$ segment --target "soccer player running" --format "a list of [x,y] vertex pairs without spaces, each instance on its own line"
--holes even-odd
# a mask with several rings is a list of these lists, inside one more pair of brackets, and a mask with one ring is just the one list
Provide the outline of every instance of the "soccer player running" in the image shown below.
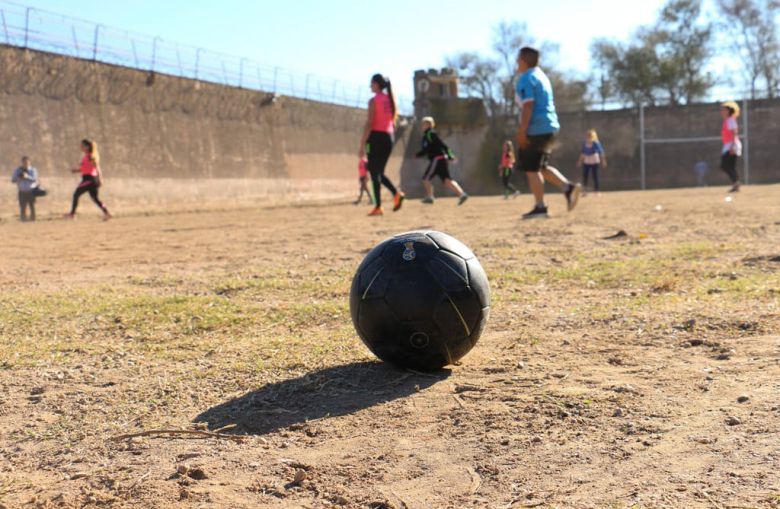
[[425,189],[425,196],[421,202],[428,204],[434,204],[432,179],[438,175],[444,185],[456,193],[459,197],[458,205],[462,205],[469,197],[457,182],[451,178],[448,166],[448,161],[456,161],[453,153],[437,134],[434,130],[435,122],[433,118],[429,116],[422,119],[423,136],[421,144],[421,150],[416,154],[417,158],[427,156],[429,160],[429,164],[423,176],[423,185]]
[[371,77],[371,90],[376,95],[368,101],[368,116],[361,141],[359,152],[359,159],[367,158],[367,166],[372,180],[374,195],[374,207],[368,216],[383,216],[381,201],[381,186],[384,185],[393,194],[394,200],[393,211],[397,211],[401,208],[404,198],[404,194],[398,190],[384,174],[385,168],[391,154],[393,146],[394,125],[397,115],[397,109],[390,80],[379,73]]
[[732,186],[729,192],[731,193],[740,191],[741,184],[736,169],[737,158],[741,156],[742,150],[742,144],[739,136],[737,119],[740,113],[740,109],[737,103],[733,101],[729,101],[721,104],[721,115],[723,119],[721,130],[722,145],[721,158],[721,169],[729,176]]
[[520,124],[517,135],[518,143],[518,159],[520,167],[526,174],[530,187],[535,199],[535,206],[531,211],[523,215],[523,219],[530,219],[548,217],[548,210],[544,198],[544,185],[546,181],[563,190],[567,203],[567,207],[570,212],[577,204],[582,186],[572,183],[555,168],[548,164],[560,126],[555,108],[552,87],[548,78],[539,67],[540,51],[530,47],[522,47],[518,55],[518,71],[521,75],[516,85],[517,98],[521,108]]
[[81,149],[83,154],[80,167],[71,169],[71,173],[80,173],[82,177],[82,181],[77,187],[73,195],[71,211],[65,217],[71,219],[75,218],[79,200],[82,194],[88,193],[97,206],[103,211],[103,219],[108,220],[112,217],[107,208],[99,198],[98,191],[102,183],[102,173],[99,164],[99,156],[96,142],[84,138],[81,143]]

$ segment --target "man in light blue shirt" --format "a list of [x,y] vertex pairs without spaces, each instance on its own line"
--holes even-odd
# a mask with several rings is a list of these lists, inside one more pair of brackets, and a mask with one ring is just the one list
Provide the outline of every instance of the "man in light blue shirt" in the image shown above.
[[35,221],[36,217],[35,206],[36,197],[35,192],[39,185],[38,170],[31,165],[30,157],[24,156],[21,161],[22,165],[14,171],[12,178],[12,182],[17,184],[20,210],[20,217],[21,221],[28,221],[27,207],[30,211],[29,221]]
[[577,204],[582,186],[573,184],[555,168],[549,165],[549,159],[555,144],[555,138],[560,126],[555,108],[552,86],[547,76],[538,66],[540,54],[538,50],[528,47],[523,47],[517,57],[518,71],[521,75],[516,85],[516,98],[521,108],[520,125],[517,135],[519,148],[517,160],[520,167],[526,173],[530,187],[535,199],[535,206],[530,212],[523,215],[523,219],[548,217],[547,207],[544,201],[544,184],[546,180],[563,190],[567,203],[567,207],[570,212]]

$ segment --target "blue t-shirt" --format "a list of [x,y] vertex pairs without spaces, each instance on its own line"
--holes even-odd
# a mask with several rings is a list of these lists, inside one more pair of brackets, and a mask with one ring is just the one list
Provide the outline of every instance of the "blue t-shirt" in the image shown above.
[[516,84],[516,94],[521,107],[525,107],[527,102],[533,101],[533,111],[527,131],[527,135],[541,135],[555,133],[561,128],[555,109],[552,87],[548,78],[540,68],[534,67],[522,74]]

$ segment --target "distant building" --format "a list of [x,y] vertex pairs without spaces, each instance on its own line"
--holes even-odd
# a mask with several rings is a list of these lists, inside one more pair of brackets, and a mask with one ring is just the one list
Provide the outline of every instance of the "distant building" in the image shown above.
[[440,125],[448,124],[452,125],[475,126],[484,124],[486,120],[484,106],[481,100],[474,98],[465,98],[459,97],[459,78],[456,70],[451,68],[417,70],[414,75],[415,105],[415,117],[419,119],[428,115],[433,116]]

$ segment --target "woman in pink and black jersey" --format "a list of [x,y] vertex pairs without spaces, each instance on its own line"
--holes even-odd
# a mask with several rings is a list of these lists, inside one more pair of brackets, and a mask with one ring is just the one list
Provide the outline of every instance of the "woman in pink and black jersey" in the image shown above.
[[88,193],[92,199],[102,211],[104,215],[103,219],[107,220],[112,217],[107,208],[100,200],[98,196],[98,190],[102,183],[102,173],[99,164],[99,156],[96,143],[85,138],[81,143],[81,149],[83,153],[81,163],[79,168],[72,168],[71,173],[81,173],[82,180],[74,192],[71,211],[65,216],[71,219],[75,218],[78,202],[82,194]]
[[381,204],[381,186],[384,185],[393,195],[394,201],[393,212],[400,209],[404,199],[404,194],[400,192],[384,174],[385,168],[391,154],[393,146],[394,125],[397,115],[397,109],[390,80],[380,74],[375,74],[371,80],[371,90],[375,94],[368,104],[368,116],[361,142],[359,153],[360,158],[367,157],[367,166],[372,180],[374,195],[374,208],[368,216],[380,216],[384,213]]

